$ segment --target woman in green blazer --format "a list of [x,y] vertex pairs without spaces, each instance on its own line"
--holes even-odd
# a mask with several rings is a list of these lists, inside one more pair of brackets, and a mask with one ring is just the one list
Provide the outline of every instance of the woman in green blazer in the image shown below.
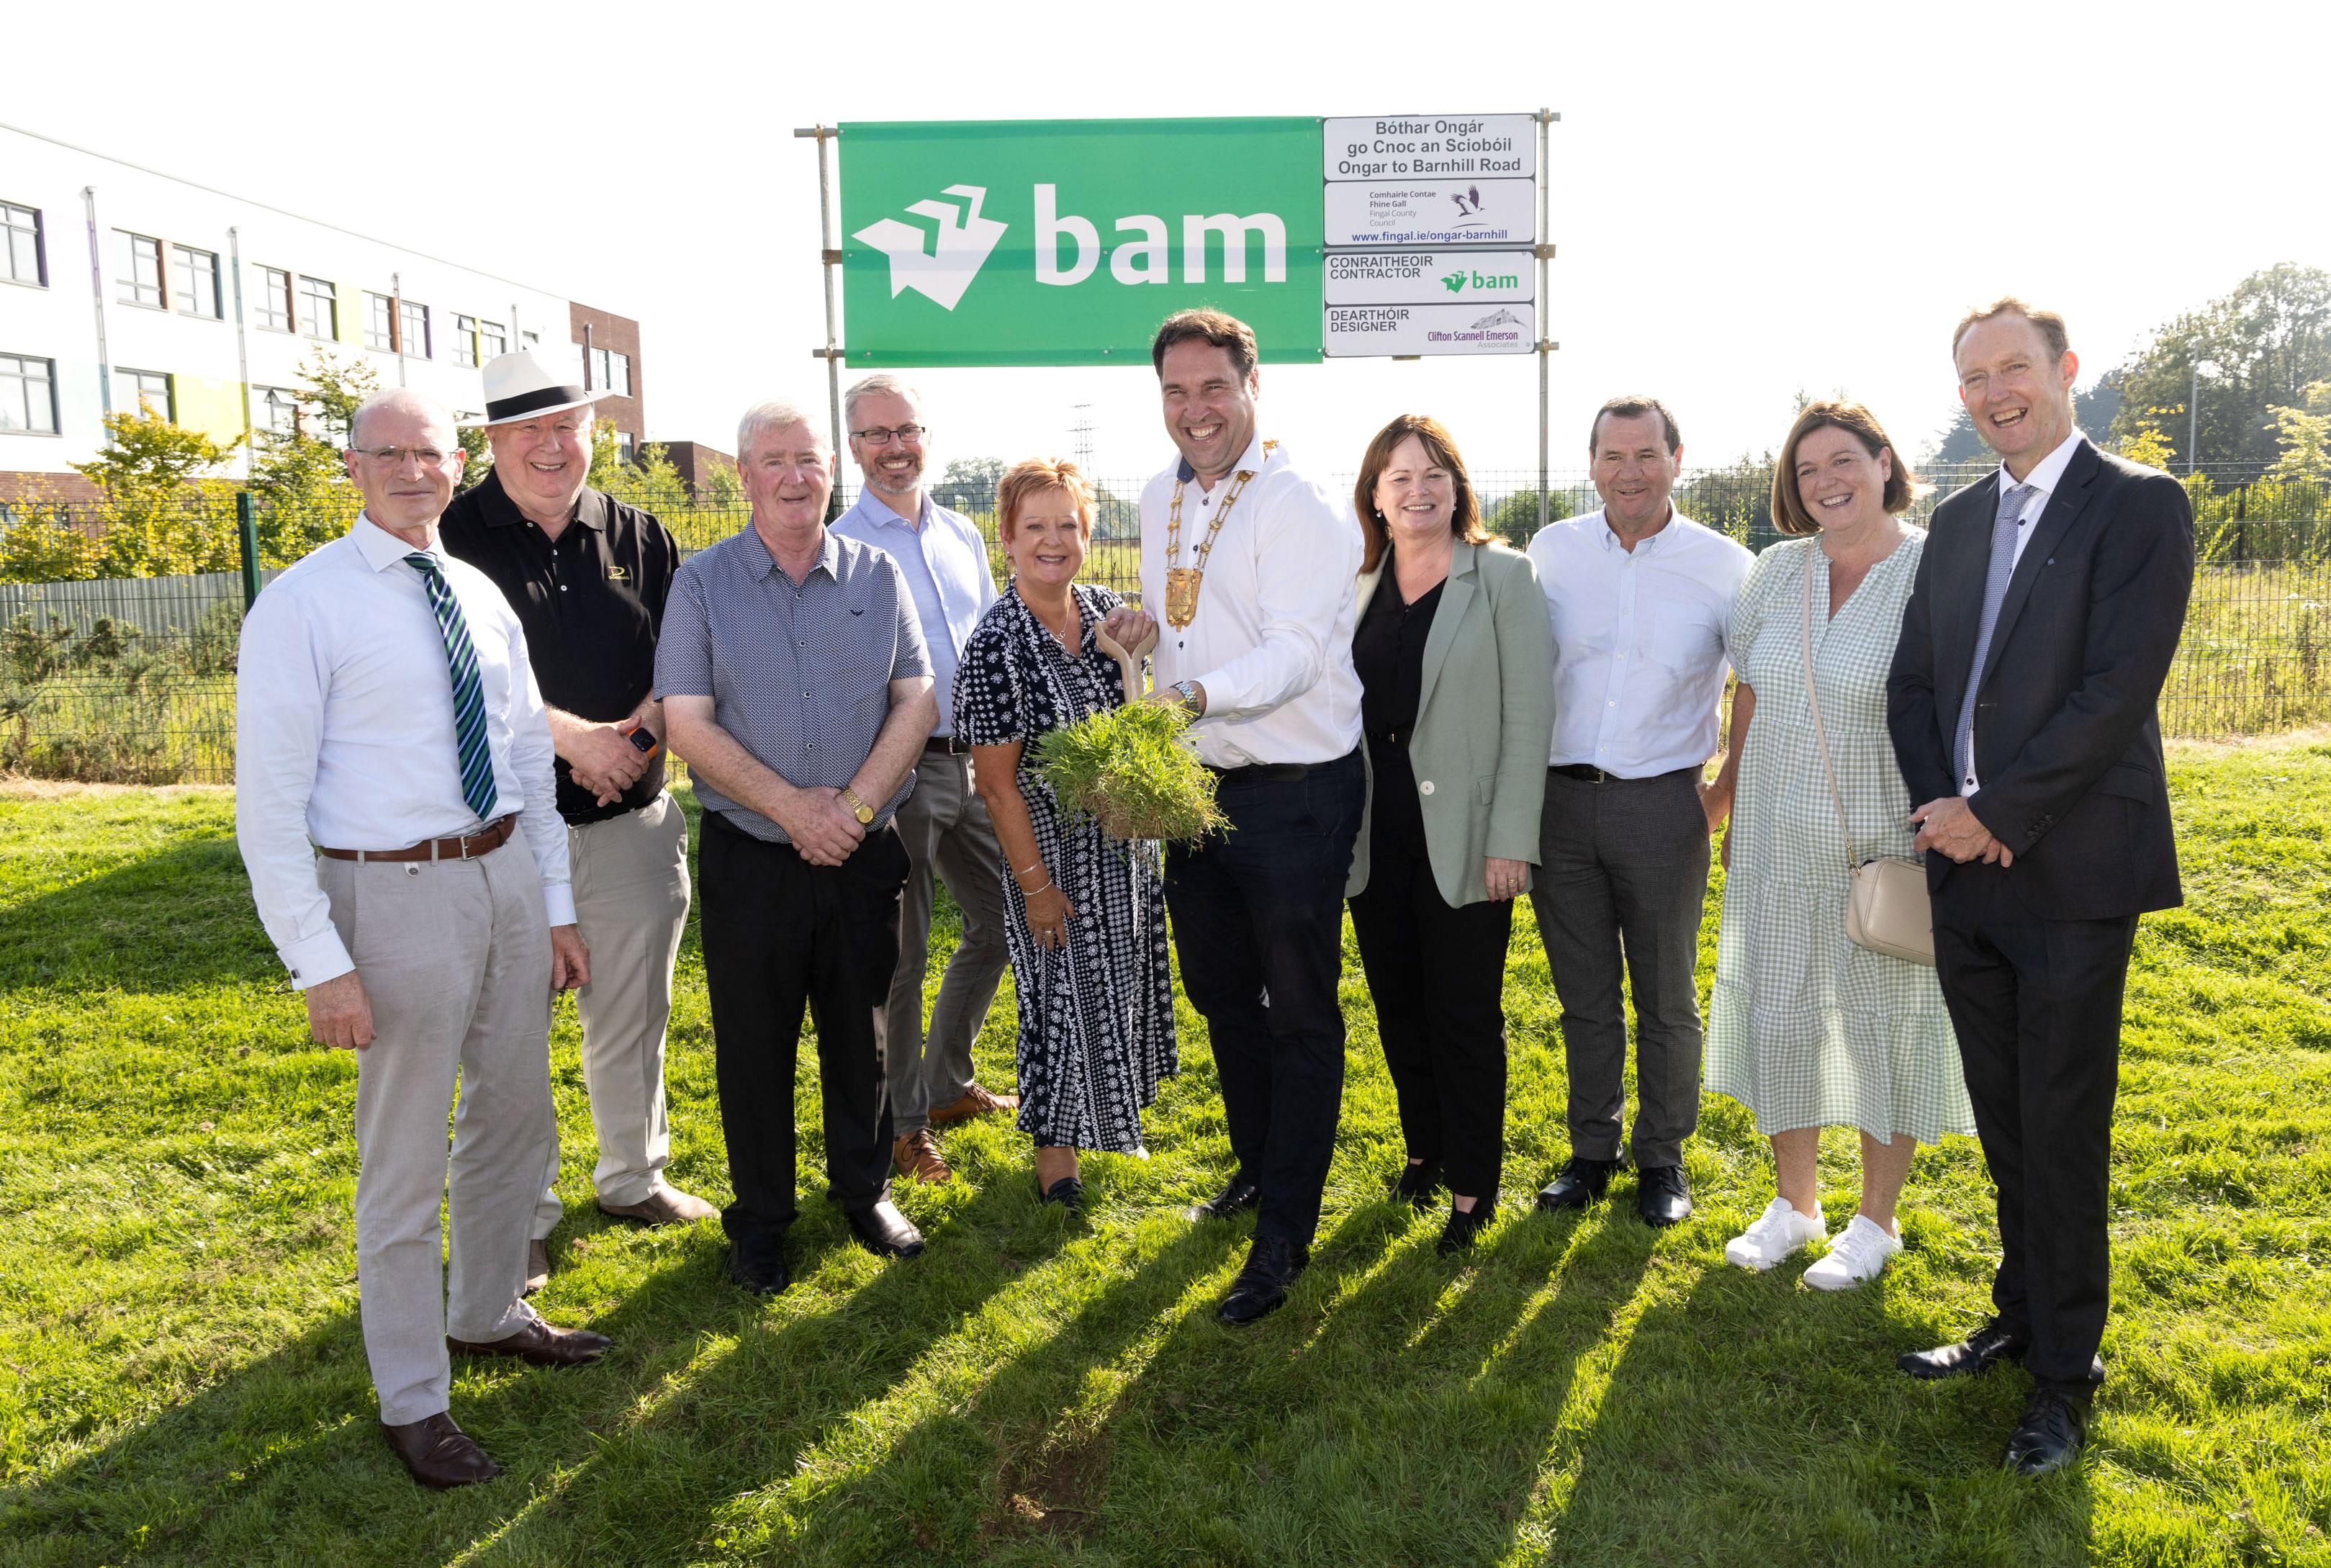
[[1354,501],[1366,537],[1354,644],[1372,790],[1346,894],[1401,1115],[1409,1161],[1393,1189],[1421,1210],[1441,1185],[1451,1191],[1451,1212],[1438,1246],[1443,1256],[1468,1246],[1494,1214],[1500,1172],[1507,1058],[1501,994],[1512,906],[1536,861],[1554,708],[1551,627],[1532,564],[1482,528],[1477,498],[1448,431],[1428,416],[1400,415],[1374,438],[1363,463]]

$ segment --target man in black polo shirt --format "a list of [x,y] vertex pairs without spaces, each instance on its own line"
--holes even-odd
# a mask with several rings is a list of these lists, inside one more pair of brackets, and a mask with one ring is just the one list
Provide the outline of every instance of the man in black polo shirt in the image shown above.
[[[523,351],[495,358],[484,369],[492,472],[451,503],[441,526],[445,548],[497,583],[519,616],[549,717],[557,758],[557,807],[567,826],[577,924],[594,958],[592,982],[578,992],[584,1069],[600,1153],[593,1180],[602,1212],[653,1225],[711,1217],[713,1206],[663,1182],[670,1144],[662,1076],[672,970],[690,901],[685,815],[664,790],[661,708],[651,696],[658,632],[680,555],[671,536],[653,516],[588,488],[593,394],[560,381]],[[558,1167],[555,1143],[530,1235],[528,1289],[547,1278],[547,1240],[563,1211],[551,1188]]]

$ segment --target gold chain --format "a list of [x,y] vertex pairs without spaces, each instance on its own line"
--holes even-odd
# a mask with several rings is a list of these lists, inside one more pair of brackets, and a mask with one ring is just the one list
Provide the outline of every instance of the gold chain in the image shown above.
[[[1177,629],[1187,627],[1194,617],[1207,559],[1218,533],[1247,484],[1256,476],[1253,470],[1239,470],[1193,556],[1193,565],[1187,569],[1173,563],[1179,561],[1185,481],[1177,477],[1171,499],[1166,555],[1167,563],[1166,617],[1168,624]],[[1265,442],[1266,459],[1276,442]]]

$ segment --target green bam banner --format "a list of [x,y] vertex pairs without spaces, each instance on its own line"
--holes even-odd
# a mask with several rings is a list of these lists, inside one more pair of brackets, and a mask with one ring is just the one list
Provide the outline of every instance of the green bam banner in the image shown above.
[[1174,309],[1206,304],[1233,312],[1255,328],[1265,360],[1315,361],[1321,357],[1323,212],[1319,121],[1309,118],[1192,119],[844,123],[839,136],[846,355],[852,366],[1048,366],[1146,363],[1155,326]]

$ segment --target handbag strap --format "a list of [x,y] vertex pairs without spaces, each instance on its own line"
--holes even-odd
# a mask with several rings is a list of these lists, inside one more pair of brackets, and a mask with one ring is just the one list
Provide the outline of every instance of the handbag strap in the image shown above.
[[1845,806],[1836,779],[1827,743],[1819,704],[1812,644],[1812,586],[1815,565],[1822,556],[1817,540],[1807,553],[1803,591],[1802,654],[1806,691],[1818,747],[1848,850],[1849,870],[1858,868],[1861,862],[1852,840]]

